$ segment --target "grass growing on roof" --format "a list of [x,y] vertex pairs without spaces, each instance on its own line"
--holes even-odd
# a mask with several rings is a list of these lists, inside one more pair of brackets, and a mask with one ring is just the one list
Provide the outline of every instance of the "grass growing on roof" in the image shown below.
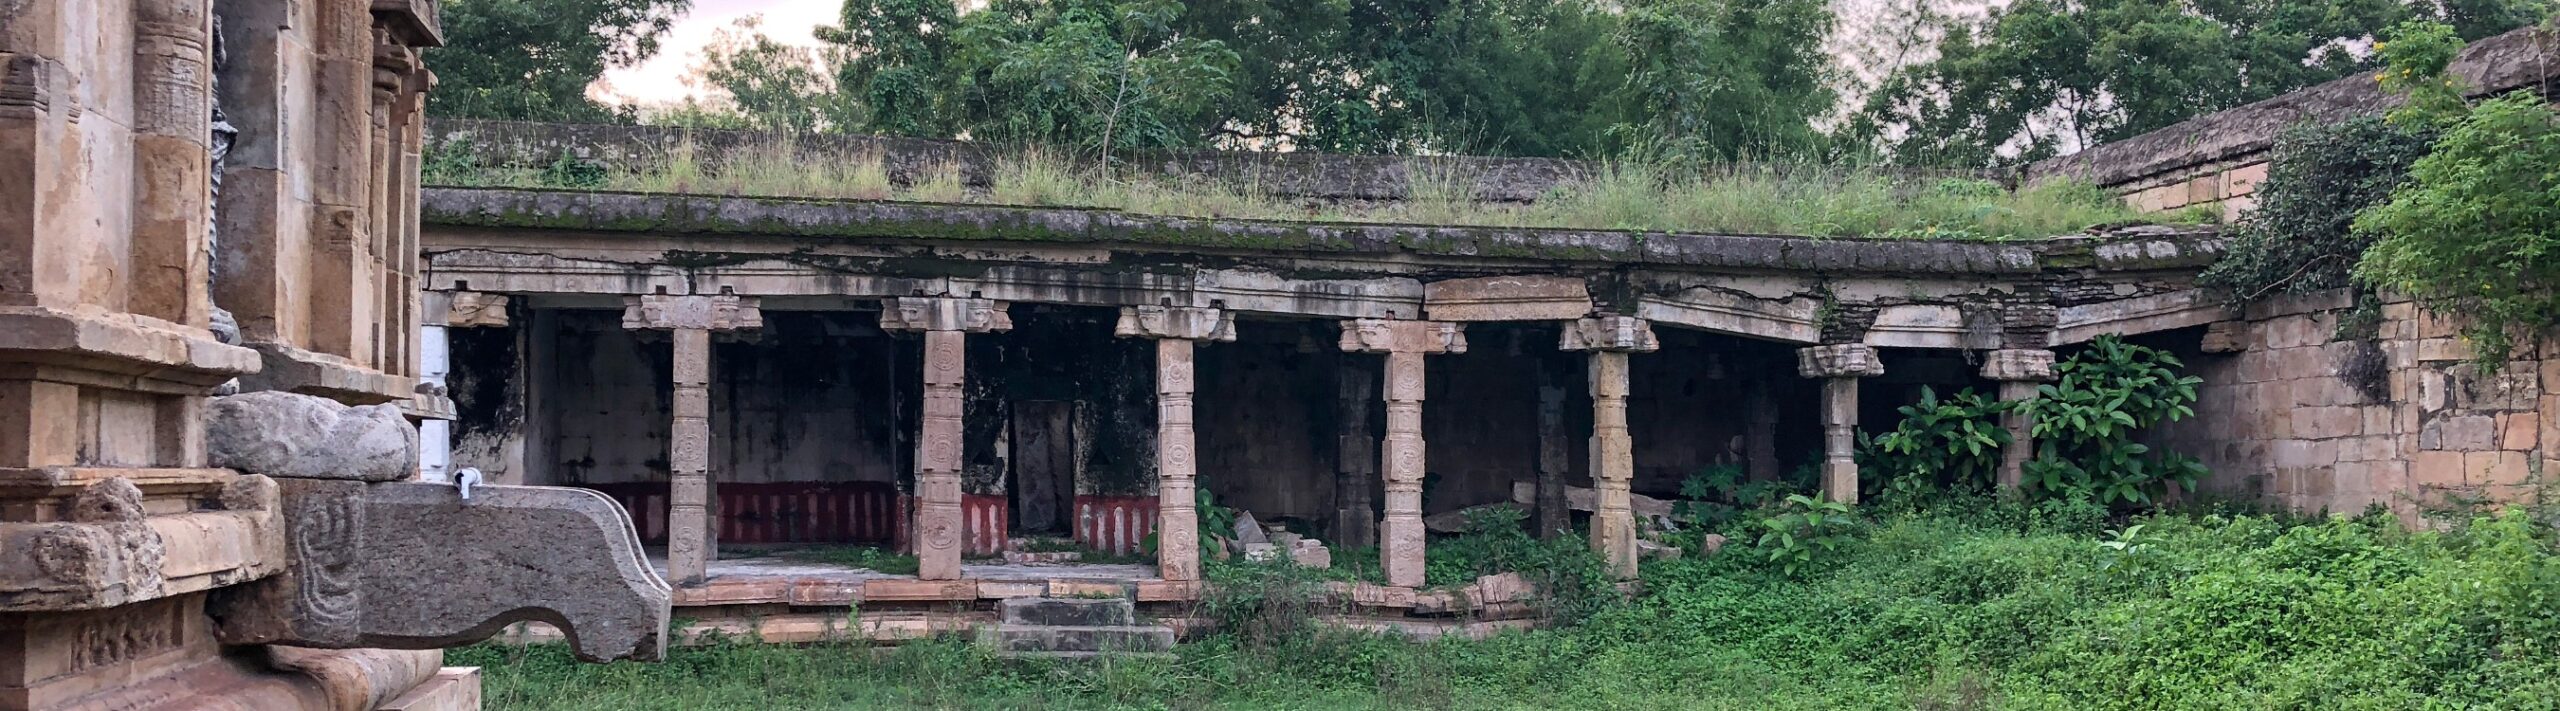
[[931,166],[904,183],[893,182],[882,154],[830,154],[783,142],[752,145],[718,156],[703,156],[687,141],[637,168],[565,160],[544,166],[483,166],[467,144],[439,146],[426,162],[427,185],[610,190],[672,194],[916,201],[1116,209],[1139,213],[1229,219],[1341,221],[1473,226],[1779,234],[1812,236],[2005,240],[2075,233],[2100,225],[2148,221],[2211,223],[2210,210],[2144,216],[2089,184],[2055,180],[2015,190],[1985,179],[1901,176],[1847,166],[1765,163],[1677,172],[1644,162],[1606,162],[1587,178],[1563,184],[1530,205],[1476,201],[1472,175],[1448,164],[1417,161],[1407,170],[1409,199],[1371,204],[1333,203],[1274,198],[1254,175],[1222,180],[1130,170],[1107,171],[1057,151],[1032,147],[998,156],[983,190],[965,186],[958,165]]

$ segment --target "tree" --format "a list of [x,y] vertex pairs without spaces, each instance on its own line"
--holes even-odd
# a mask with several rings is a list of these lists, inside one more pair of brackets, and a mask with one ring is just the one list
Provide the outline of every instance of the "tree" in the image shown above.
[[2002,10],[1983,26],[1953,28],[1940,44],[1938,60],[1900,70],[1885,82],[1850,126],[1850,136],[1885,147],[1901,162],[1981,165],[2038,159],[2062,151],[2131,137],[2190,118],[2370,69],[2373,61],[2357,49],[2384,28],[2415,15],[2460,14],[2473,38],[2512,27],[2541,0],[2466,0],[2444,6],[2373,0],[2022,0]]
[[950,33],[958,23],[958,12],[952,0],[843,0],[839,25],[819,28],[817,38],[834,46],[844,57],[836,72],[836,91],[848,95],[847,100],[857,107],[860,130],[899,136],[948,137],[957,123],[943,91],[947,86],[943,65],[950,53]]
[[[688,83],[718,90],[726,102],[716,107],[684,107],[697,112],[733,111],[738,125],[764,131],[803,133],[847,125],[858,119],[850,105],[834,88],[835,76],[819,51],[778,42],[758,31],[761,17],[750,16],[740,20],[705,49],[703,60],[693,67]],[[697,123],[709,119],[708,113],[690,118]]]
[[1237,56],[1219,42],[1182,35],[1173,24],[1185,7],[1175,0],[997,0],[984,10],[962,17],[948,62],[951,101],[962,128],[975,138],[1078,146],[1102,151],[1201,146],[1222,118],[1214,109],[1231,90]]
[[629,66],[656,54],[658,39],[692,0],[448,0],[441,10],[447,46],[432,51],[429,59],[441,82],[429,96],[429,113],[439,116],[554,121],[627,121],[629,112],[610,109],[587,98],[586,89],[608,69]]
[[1634,62],[1627,89],[1646,120],[1621,127],[1619,133],[1643,140],[1674,158],[1715,160],[1801,154],[1817,150],[1821,139],[1811,121],[1830,111],[1834,97],[1828,60],[1819,47],[1834,21],[1826,3],[1819,0],[1633,0],[1627,3],[1621,41]]

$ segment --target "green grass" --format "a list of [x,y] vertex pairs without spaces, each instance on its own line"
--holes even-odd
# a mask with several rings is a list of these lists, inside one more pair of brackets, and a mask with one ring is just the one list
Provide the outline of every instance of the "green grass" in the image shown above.
[[723,156],[703,156],[688,142],[637,169],[569,161],[543,166],[481,166],[467,145],[438,147],[428,159],[423,181],[429,185],[612,190],[672,194],[912,201],[1116,209],[1139,213],[1212,218],[1803,235],[1807,236],[2006,240],[2072,234],[2101,225],[2148,221],[2197,223],[2214,221],[2208,211],[2145,216],[2087,184],[2054,181],[2012,191],[1985,179],[1904,177],[1850,166],[1757,164],[1702,171],[1674,171],[1643,163],[1609,162],[1587,179],[1561,185],[1530,205],[1475,201],[1471,175],[1415,163],[1406,200],[1371,204],[1304,202],[1272,197],[1252,177],[1225,181],[1103,171],[1057,152],[1030,148],[997,158],[989,187],[977,191],[963,185],[957,166],[946,166],[908,184],[894,184],[879,154],[829,155],[781,143],[747,147]]
[[815,709],[822,708],[1079,709],[1838,709],[2237,709],[2550,708],[2560,696],[2560,566],[2549,529],[2520,514],[2474,520],[2442,532],[2408,532],[2386,517],[2299,519],[2248,515],[2186,514],[2150,517],[2121,550],[2100,545],[2104,520],[2073,509],[1984,504],[1962,514],[1898,514],[1866,526],[1855,544],[1796,578],[1776,573],[1741,543],[1712,558],[1648,564],[1642,596],[1598,609],[1577,626],[1470,641],[1419,643],[1337,634],[1219,636],[1182,646],[1177,659],[1068,666],[1000,661],[954,642],[908,645],[880,655],[856,645],[797,648],[734,646],[676,650],[665,664],[574,665],[560,648],[456,650],[448,663],[484,666],[491,709]]

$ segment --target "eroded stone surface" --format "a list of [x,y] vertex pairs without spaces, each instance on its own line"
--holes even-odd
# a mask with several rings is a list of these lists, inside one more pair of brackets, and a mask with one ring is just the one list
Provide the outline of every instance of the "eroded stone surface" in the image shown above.
[[292,564],[285,575],[218,594],[211,610],[226,644],[274,643],[327,648],[372,647],[426,649],[476,642],[517,621],[539,621],[564,629],[582,660],[656,659],[663,651],[671,591],[642,558],[638,540],[619,504],[591,491],[567,488],[491,486],[476,488],[467,502],[453,486],[413,482],[371,483],[339,480],[280,481]]
[[324,398],[269,390],[215,398],[208,409],[207,453],[215,465],[281,478],[393,481],[414,476],[419,446],[417,432],[393,405],[350,407]]

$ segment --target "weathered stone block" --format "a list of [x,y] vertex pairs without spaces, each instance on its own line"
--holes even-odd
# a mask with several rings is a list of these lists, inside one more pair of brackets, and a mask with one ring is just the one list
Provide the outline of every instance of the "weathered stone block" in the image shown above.
[[215,398],[208,409],[207,453],[214,465],[282,478],[394,481],[414,477],[418,462],[418,434],[393,404],[351,407],[323,398],[292,393],[265,391]]
[[2413,484],[2420,487],[2443,488],[2457,488],[2465,483],[2465,461],[2463,452],[2432,450],[2421,450],[2411,458],[2409,475]]
[[1806,347],[1797,349],[1799,375],[1806,378],[1873,377],[1884,374],[1884,367],[1873,348],[1864,344],[1853,343]]
[[2527,483],[2530,473],[2530,456],[2524,452],[2500,451],[2482,451],[2478,452],[2466,452],[2464,456],[2465,483],[2474,486],[2519,486]]
[[417,482],[369,483],[340,480],[290,479],[281,481],[286,541],[294,556],[285,575],[218,592],[209,607],[225,644],[284,644],[331,648],[367,647],[433,649],[479,641],[518,621],[543,621],[562,628],[582,660],[654,659],[662,655],[671,594],[643,557],[636,534],[620,504],[592,491],[571,488],[479,486],[465,502],[455,487]]
[[2296,411],[2294,418],[2294,433],[2296,437],[2307,439],[2324,439],[2353,436],[2359,433],[2363,418],[2362,413],[2355,407],[2312,407]]
[[1559,348],[1566,351],[1650,352],[1659,349],[1659,342],[1648,321],[1630,317],[1613,315],[1581,319],[1569,323],[1563,328]]
[[1591,313],[1594,303],[1582,278],[1550,275],[1507,275],[1490,277],[1436,281],[1424,285],[1425,316],[1433,320],[1458,321],[1511,321],[1579,319]]
[[719,331],[762,328],[759,299],[728,294],[704,295],[677,295],[647,294],[626,297],[623,327],[629,329],[655,329],[659,330],[692,329]]
[[2501,425],[2499,444],[2501,449],[2524,451],[2537,449],[2542,417],[2540,413],[2529,412],[2500,415]]
[[2479,451],[2496,449],[2499,430],[2494,417],[2483,415],[2440,417],[2427,421],[2420,433],[2420,448],[2424,450]]
[[1162,306],[1122,307],[1115,329],[1116,336],[1209,341],[1233,341],[1236,337],[1232,312],[1223,309]]

